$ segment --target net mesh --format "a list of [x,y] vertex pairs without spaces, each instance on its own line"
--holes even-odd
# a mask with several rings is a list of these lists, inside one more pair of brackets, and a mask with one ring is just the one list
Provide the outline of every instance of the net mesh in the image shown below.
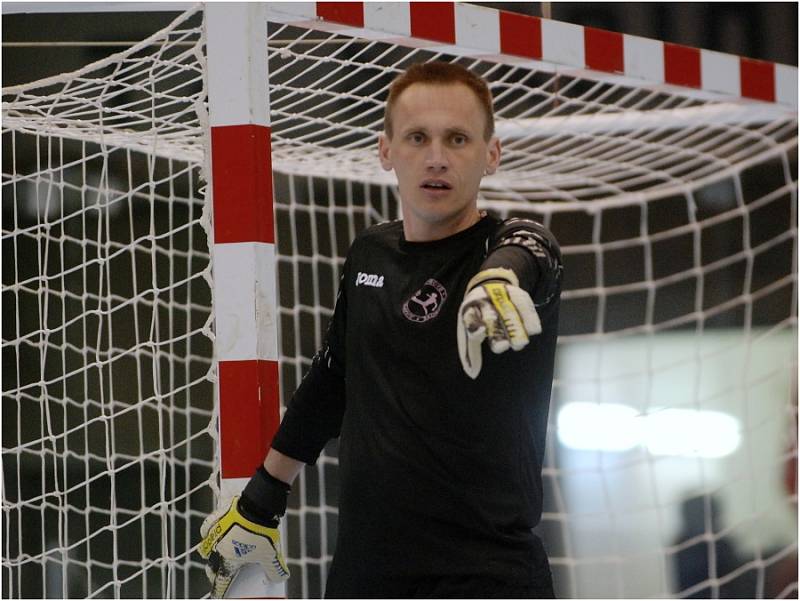
[[[430,59],[457,61],[484,76],[492,85],[504,155],[499,173],[484,179],[478,204],[498,217],[531,216],[549,226],[561,243],[565,264],[560,340],[544,471],[545,509],[539,532],[551,558],[559,597],[793,596],[797,580],[786,567],[796,556],[795,492],[785,493],[781,475],[796,454],[796,321],[797,115],[775,108],[594,76],[549,71],[542,65],[471,58],[289,25],[269,24],[269,62],[281,342],[281,387],[284,405],[309,366],[332,312],[344,256],[354,235],[366,226],[400,216],[393,174],[381,171],[375,150],[388,83],[407,64]],[[5,371],[3,382],[3,593],[15,596],[202,596],[208,590],[194,547],[201,520],[213,506],[216,484],[209,263],[202,181],[205,135],[201,12],[190,11],[165,31],[127,52],[74,74],[3,91],[3,346]],[[332,440],[317,465],[304,470],[294,488],[287,517],[290,597],[320,597],[336,540],[338,445]],[[698,567],[688,577],[680,565]]]
[[3,596],[28,598],[137,597],[197,597],[207,593],[199,558],[191,555],[201,520],[212,507],[213,439],[208,430],[212,419],[210,273],[202,188],[204,128],[195,106],[204,99],[200,14],[189,13],[159,34],[124,53],[70,74],[3,90],[2,246],[3,250]]

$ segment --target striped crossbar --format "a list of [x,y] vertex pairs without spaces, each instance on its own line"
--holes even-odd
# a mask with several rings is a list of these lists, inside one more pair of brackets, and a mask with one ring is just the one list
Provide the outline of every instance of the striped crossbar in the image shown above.
[[796,110],[798,77],[796,67],[658,41],[641,37],[456,2],[293,2],[269,4],[268,19],[310,27],[338,30],[345,34],[431,48],[456,54],[468,54],[481,58],[502,55],[504,60],[524,59],[549,63],[565,68],[588,70],[633,78],[655,84],[663,84],[785,105]]

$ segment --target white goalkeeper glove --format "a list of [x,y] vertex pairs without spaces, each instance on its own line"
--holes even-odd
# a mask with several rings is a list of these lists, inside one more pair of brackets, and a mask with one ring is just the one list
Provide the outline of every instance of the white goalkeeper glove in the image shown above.
[[[284,513],[289,487],[282,489],[266,471],[261,467],[242,493],[246,505],[251,511],[243,510],[241,497],[237,496],[206,518],[201,527],[202,541],[199,548],[200,555],[207,560],[206,574],[212,585],[211,598],[223,598],[242,567],[249,563],[257,563],[262,566],[269,581],[280,582],[287,580],[290,574],[281,550],[280,535],[277,527],[279,517]],[[269,503],[279,507],[271,519],[259,510],[269,507]],[[260,505],[266,501],[267,505]]]
[[467,292],[459,309],[457,329],[457,339],[459,354],[463,369],[470,378],[475,379],[479,375],[482,364],[482,343],[487,337],[492,351],[498,354],[506,351],[510,348],[517,351],[525,347],[529,342],[529,337],[541,333],[542,327],[532,299],[526,291],[520,288],[517,276],[511,270],[503,268],[488,268],[476,274],[467,285]]

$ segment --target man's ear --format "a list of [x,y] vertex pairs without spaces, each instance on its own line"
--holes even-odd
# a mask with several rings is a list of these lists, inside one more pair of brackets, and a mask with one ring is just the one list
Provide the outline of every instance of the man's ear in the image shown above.
[[490,175],[495,173],[499,165],[502,152],[500,141],[497,136],[493,136],[488,143],[487,156],[487,161],[486,174]]
[[379,157],[382,168],[387,171],[390,171],[394,168],[390,156],[390,141],[388,137],[385,133],[381,133],[378,140],[379,148]]

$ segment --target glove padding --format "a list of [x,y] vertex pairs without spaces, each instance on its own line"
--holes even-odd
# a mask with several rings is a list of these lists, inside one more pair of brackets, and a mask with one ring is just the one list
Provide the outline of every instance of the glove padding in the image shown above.
[[459,309],[457,329],[457,339],[459,354],[463,369],[470,378],[475,379],[479,375],[482,364],[482,343],[487,337],[492,351],[498,354],[506,351],[510,348],[517,351],[525,347],[529,341],[529,337],[541,333],[542,329],[539,317],[530,295],[524,290],[520,288],[517,276],[511,270],[503,268],[491,268],[479,272],[468,283],[467,292]]
[[212,585],[211,598],[223,598],[242,566],[248,563],[258,563],[262,565],[269,580],[273,582],[281,582],[287,580],[290,574],[281,550],[280,535],[275,520],[274,527],[260,524],[244,517],[239,509],[239,497],[235,496],[228,505],[222,507],[207,517],[201,527],[201,535],[203,539],[199,548],[200,555],[207,560],[206,574]]

